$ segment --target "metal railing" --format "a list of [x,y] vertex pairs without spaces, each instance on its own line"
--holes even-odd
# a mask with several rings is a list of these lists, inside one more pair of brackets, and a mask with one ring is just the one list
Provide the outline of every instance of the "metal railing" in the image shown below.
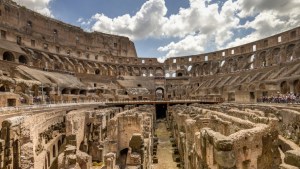
[[112,101],[85,101],[79,102],[81,101],[75,102],[61,102],[53,103],[55,102],[49,103],[29,105],[25,105],[10,107],[0,107],[0,112],[8,112],[6,113],[12,112],[25,111],[29,111],[39,109],[57,108],[62,107],[78,106],[87,105],[96,105],[94,104],[100,105],[121,104],[148,104],[159,103],[164,104],[169,103],[173,104],[180,103],[219,103],[224,101],[220,98],[205,98],[201,99],[193,99],[173,100],[132,100]]
[[25,111],[29,111],[37,109],[42,109],[47,108],[45,109],[52,108],[67,107],[74,106],[85,105],[89,105],[96,104],[105,105],[105,103],[103,102],[97,102],[91,101],[93,102],[76,102],[64,103],[64,102],[52,104],[52,103],[39,104],[29,105],[25,105],[10,107],[0,107],[0,112],[12,112]]

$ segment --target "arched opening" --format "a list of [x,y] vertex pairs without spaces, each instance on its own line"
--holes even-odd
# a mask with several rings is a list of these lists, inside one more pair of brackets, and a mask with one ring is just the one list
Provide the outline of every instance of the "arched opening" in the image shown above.
[[7,86],[0,84],[0,92],[7,92],[8,91],[7,88],[8,90]]
[[167,105],[165,104],[156,104],[156,119],[162,119],[166,118]]
[[54,67],[55,70],[57,70],[61,69],[59,65],[57,64],[55,64]]
[[61,144],[62,144],[60,140],[58,142],[58,153],[60,149],[61,148]]
[[54,144],[53,146],[53,150],[52,148],[53,153],[54,154],[52,154],[55,159],[56,155],[56,148]]
[[78,95],[78,89],[72,89],[71,92],[71,94]]
[[164,89],[162,88],[157,88],[155,94],[156,92],[156,100],[163,100],[164,98]]
[[259,56],[259,60],[257,60],[261,63],[259,63],[261,67],[266,67],[267,65],[266,55],[266,51],[262,51],[264,52],[261,52]]
[[96,75],[99,75],[100,74],[100,70],[98,69],[96,69],[95,72]]
[[86,95],[87,91],[85,90],[81,90],[80,93],[80,95]]
[[177,76],[180,77],[184,75],[182,73],[178,73]]
[[280,84],[281,94],[286,94],[290,92],[290,88],[287,82],[285,81],[284,81]]
[[300,93],[300,80],[295,80],[293,84],[294,89],[294,93],[297,95],[299,95]]
[[157,68],[155,71],[155,76],[163,76],[164,72],[162,68]]
[[19,59],[19,63],[26,64],[27,64],[27,60],[26,56],[22,55],[20,56],[19,57],[18,61]]
[[293,55],[295,46],[295,44],[291,44],[287,46],[289,47],[286,48],[286,54],[287,60],[291,61],[295,59]]
[[69,94],[69,90],[65,88],[66,89],[63,89],[61,93],[64,94]]
[[4,52],[3,56],[3,60],[10,61],[14,61],[14,55],[10,52]]
[[119,159],[120,167],[121,169],[125,169],[126,167],[126,163],[128,151],[130,149],[126,148],[122,150],[121,149]]

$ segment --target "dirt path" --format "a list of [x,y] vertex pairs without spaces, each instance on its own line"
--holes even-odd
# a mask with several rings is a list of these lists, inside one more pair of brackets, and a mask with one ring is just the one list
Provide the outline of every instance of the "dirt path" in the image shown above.
[[167,130],[165,122],[159,122],[156,130],[156,134],[159,140],[158,141],[159,143],[157,147],[157,154],[158,162],[157,164],[153,164],[153,169],[177,169],[177,164],[174,162],[172,157],[173,151],[172,145],[169,138],[170,134]]

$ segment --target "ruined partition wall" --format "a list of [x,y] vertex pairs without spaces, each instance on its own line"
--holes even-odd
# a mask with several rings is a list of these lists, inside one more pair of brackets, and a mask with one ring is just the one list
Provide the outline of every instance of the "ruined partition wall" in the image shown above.
[[[235,112],[230,114],[192,106],[176,106],[172,106],[168,111],[168,123],[172,130],[172,134],[180,154],[180,158],[184,167],[190,169],[195,169],[200,167],[202,169],[217,169],[221,168],[225,169],[246,169],[250,168],[263,169],[278,168],[282,162],[276,139],[278,141],[278,133],[275,126],[277,122],[277,118],[253,116],[252,117],[245,112]],[[240,118],[241,115],[248,116],[247,120]]]
[[65,135],[65,127],[64,122],[66,111],[62,110],[49,110],[44,113],[39,113],[32,115],[17,116],[13,117],[7,119],[2,122],[1,135],[1,141],[2,145],[1,154],[2,159],[0,168],[20,168],[25,169],[34,168],[45,169],[50,168],[57,157],[58,153],[61,149],[64,141]]
[[107,148],[106,161],[105,159],[107,169],[115,169],[117,164],[120,167],[130,166],[141,167],[145,169],[151,169],[152,159],[153,135],[154,129],[153,125],[155,113],[155,109],[154,106],[141,106],[121,113],[109,121],[107,131],[107,137],[106,144]]
[[150,168],[152,161],[152,148],[154,108],[153,106],[142,106],[140,107],[128,106],[124,108],[115,107],[97,110],[76,110],[72,111],[67,114],[65,123],[66,127],[66,141],[63,149],[59,155],[56,164],[59,169],[64,169],[76,167],[78,168],[85,169],[89,168],[93,165],[104,166],[108,169],[115,169],[119,167],[132,166],[147,168]]

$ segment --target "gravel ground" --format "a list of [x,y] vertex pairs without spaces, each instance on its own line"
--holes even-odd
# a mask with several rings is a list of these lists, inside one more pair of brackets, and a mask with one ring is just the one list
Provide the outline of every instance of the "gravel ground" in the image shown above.
[[157,164],[153,164],[153,169],[177,169],[176,164],[173,160],[172,156],[173,152],[172,144],[171,144],[169,136],[170,136],[170,134],[167,130],[165,122],[159,122],[156,131],[156,133],[159,140],[159,143],[157,149],[157,154],[158,162]]

